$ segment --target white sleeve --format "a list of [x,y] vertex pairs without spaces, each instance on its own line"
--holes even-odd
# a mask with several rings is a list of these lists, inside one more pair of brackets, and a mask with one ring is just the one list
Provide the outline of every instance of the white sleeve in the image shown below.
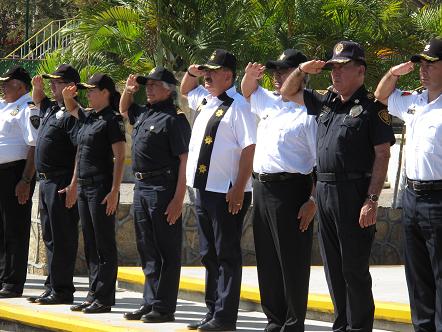
[[396,116],[403,120],[406,113],[407,115],[408,107],[416,101],[417,95],[416,93],[405,95],[400,89],[395,89],[388,99],[388,112],[392,115]]
[[189,108],[193,109],[191,110],[196,110],[197,108],[201,103],[203,99],[204,98],[209,95],[209,93],[203,86],[199,85],[194,89],[189,92],[187,96]]
[[307,143],[312,156],[313,156],[314,160],[316,160],[316,151],[317,131],[317,126],[316,117],[312,115],[307,115],[306,124],[306,131]]
[[236,104],[232,105],[234,113],[233,121],[232,125],[235,136],[239,146],[243,149],[252,144],[256,144],[257,123],[257,119],[256,115],[251,112],[249,103],[245,102]]
[[270,92],[260,86],[258,86],[256,90],[251,94],[250,99],[251,111],[256,114],[261,118],[261,117],[262,112],[266,109],[267,101],[272,98],[269,97]]
[[40,120],[41,120],[39,112],[41,111],[38,108],[26,106],[20,113],[21,115],[19,121],[19,125],[22,132],[23,138],[27,145],[35,146],[38,134],[38,129],[40,125]]

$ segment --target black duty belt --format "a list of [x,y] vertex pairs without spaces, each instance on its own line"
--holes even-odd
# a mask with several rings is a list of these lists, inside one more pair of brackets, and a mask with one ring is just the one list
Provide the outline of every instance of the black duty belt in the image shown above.
[[317,181],[322,182],[333,182],[348,181],[362,179],[371,177],[371,173],[359,173],[361,172],[353,173],[319,173],[318,171],[317,176]]
[[171,174],[171,169],[169,168],[163,168],[165,169],[161,169],[147,172],[134,172],[134,175],[137,180],[140,180],[152,178],[160,175],[167,174]]
[[407,187],[415,191],[435,191],[442,190],[442,180],[426,181],[422,181],[412,180],[407,178]]
[[7,169],[21,164],[26,160],[19,160],[15,161],[9,162],[6,163],[0,164],[0,170]]
[[259,173],[253,172],[252,174],[253,178],[259,181],[260,182],[275,182],[288,180],[301,177],[306,175],[299,173],[289,173],[285,172],[277,173]]
[[70,174],[74,173],[73,172],[72,170],[59,170],[61,171],[45,172],[38,172],[38,178],[41,180],[46,180],[51,179],[62,176]]
[[77,180],[78,184],[83,185],[90,185],[103,182],[104,180],[112,178],[108,175],[97,175],[95,176],[90,177],[86,178],[78,178]]

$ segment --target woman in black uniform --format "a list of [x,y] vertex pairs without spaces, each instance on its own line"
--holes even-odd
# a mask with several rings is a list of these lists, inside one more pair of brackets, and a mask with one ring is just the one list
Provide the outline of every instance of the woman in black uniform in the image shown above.
[[[125,134],[123,121],[118,109],[120,95],[116,90],[113,80],[105,74],[97,73],[92,76],[87,83],[81,83],[76,86],[66,87],[63,91],[64,102],[67,110],[79,120],[81,127],[78,134],[78,145],[75,170],[78,184],[78,204],[84,239],[85,254],[89,272],[89,290],[86,300],[82,303],[71,307],[71,311],[82,311],[86,313],[100,313],[109,312],[115,303],[115,285],[118,267],[115,234],[115,214],[118,202],[120,185],[123,173],[125,146]],[[88,89],[87,96],[91,109],[84,110],[77,103],[74,98],[77,94],[77,89]]]

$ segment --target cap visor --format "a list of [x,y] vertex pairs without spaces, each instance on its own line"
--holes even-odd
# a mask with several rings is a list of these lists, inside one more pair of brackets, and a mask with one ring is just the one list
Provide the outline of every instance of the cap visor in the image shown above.
[[206,64],[198,66],[198,70],[216,70],[221,68],[224,66],[217,65]]
[[53,74],[43,74],[42,77],[46,79],[58,79],[62,78],[62,76]]
[[347,58],[345,58],[341,57],[343,58],[333,58],[327,61],[323,68],[324,69],[331,69],[333,64],[344,64],[349,62],[353,59]]
[[78,89],[91,89],[96,88],[96,85],[93,85],[85,83],[79,83],[76,85]]
[[291,66],[285,62],[281,61],[267,61],[267,62],[265,65],[266,69],[270,69],[270,70],[279,68],[284,69],[290,68]]
[[410,61],[416,63],[422,61],[420,60],[425,60],[431,62],[439,61],[441,59],[438,57],[433,57],[426,54],[420,53],[422,54],[417,54],[412,56],[410,59]]
[[136,80],[137,83],[142,85],[146,85],[147,81],[148,81],[148,77],[142,76],[138,76],[137,75]]
[[10,80],[10,77],[0,77],[0,81],[3,82]]

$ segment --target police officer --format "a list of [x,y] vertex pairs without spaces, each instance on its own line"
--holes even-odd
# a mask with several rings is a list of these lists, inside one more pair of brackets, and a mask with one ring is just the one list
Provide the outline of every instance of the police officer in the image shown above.
[[[120,103],[120,111],[122,115],[129,118],[130,123],[134,126],[132,134],[132,166],[135,178],[134,205],[134,217],[137,245],[142,267],[145,274],[144,295],[144,302],[138,310],[124,315],[128,320],[141,319],[146,322],[165,322],[174,320],[179,283],[181,264],[182,226],[181,217],[182,205],[186,190],[186,182],[185,173],[191,128],[184,114],[178,110],[174,102],[177,80],[171,72],[162,67],[156,67],[146,77],[129,75]],[[140,84],[146,85],[147,105],[141,106],[134,103],[133,94],[138,91]]]
[[[34,104],[40,109],[41,125],[35,151],[35,163],[39,178],[39,194],[40,214],[43,237],[47,252],[48,264],[48,274],[45,284],[45,292],[37,298],[32,297],[27,300],[31,302],[37,302],[41,304],[53,304],[72,303],[74,290],[73,279],[78,243],[78,209],[76,203],[76,181],[73,177],[76,150],[77,120],[66,111],[63,102],[62,89],[67,86],[73,86],[81,81],[76,69],[69,65],[63,64],[53,73],[34,77],[32,95]],[[44,93],[43,78],[50,79],[50,85],[54,100],[50,100]]]
[[[309,113],[318,117],[317,149],[317,198],[319,221],[319,233],[320,247],[327,279],[335,310],[334,331],[372,331],[374,314],[374,304],[371,287],[371,277],[369,271],[369,259],[376,226],[377,201],[385,179],[390,153],[390,146],[395,140],[391,125],[391,118],[383,105],[375,100],[373,95],[364,88],[366,66],[364,50],[358,43],[351,41],[341,41],[335,45],[332,58],[328,61],[313,60],[300,64],[283,85],[282,92],[283,96],[300,104],[305,104]],[[303,79],[306,74],[316,74],[325,68],[330,68],[333,88],[322,92],[301,88]]]
[[31,86],[31,79],[27,71],[20,67],[13,67],[0,77],[0,83],[4,98],[0,103],[0,237],[0,298],[21,297],[27,273],[27,263],[31,220],[32,198],[35,185],[34,150],[40,120],[37,109],[31,105],[32,101],[29,93]]
[[[378,85],[375,95],[381,102],[388,106],[389,112],[405,121],[407,128],[407,141],[406,146],[407,161],[406,165],[407,187],[404,193],[402,204],[403,210],[402,214],[405,238],[405,270],[409,293],[411,311],[414,330],[418,332],[435,331],[442,331],[442,202],[442,96],[442,39],[436,37],[428,43],[422,53],[412,56],[411,61],[392,67],[386,74]],[[420,81],[425,90],[412,93],[396,89],[396,85],[401,76],[408,74],[414,69],[414,63],[418,63],[420,67]]]
[[[243,219],[251,201],[251,175],[256,136],[256,118],[250,111],[248,102],[235,90],[236,59],[233,54],[221,49],[216,49],[205,65],[191,65],[182,80],[181,92],[188,97],[189,106],[197,112],[189,147],[189,156],[186,173],[187,184],[196,189],[195,203],[197,214],[200,248],[202,262],[206,269],[206,303],[209,313],[199,322],[191,324],[187,328],[205,331],[214,331],[235,330],[242,273],[242,261],[240,244]],[[197,85],[200,77],[204,77],[204,87]]]
[[[277,61],[268,61],[264,67],[258,63],[249,63],[246,68],[241,87],[244,96],[250,100],[252,112],[260,117],[257,135],[257,141],[253,165],[253,230],[262,308],[268,319],[266,331],[304,331],[304,322],[307,308],[313,228],[310,224],[316,210],[314,199],[311,195],[313,186],[311,173],[315,164],[315,145],[317,125],[314,116],[308,115],[304,107],[281,97],[280,92],[283,83],[299,64],[307,60],[306,56],[297,50],[287,48]],[[272,73],[275,90],[272,92],[259,86],[258,82],[262,77],[266,68]]]
[[74,99],[77,93],[77,86],[68,86],[63,89],[63,95],[66,109],[77,118],[81,125],[77,138],[77,147],[76,166],[74,173],[78,183],[78,204],[84,239],[85,253],[89,271],[89,291],[85,301],[71,307],[71,311],[82,311],[86,313],[102,313],[111,311],[111,306],[115,304],[115,286],[118,266],[115,233],[115,213],[118,205],[119,191],[123,174],[125,146],[125,132],[122,118],[118,111],[120,95],[116,90],[114,81],[106,74],[96,73],[85,83],[77,84],[78,88],[87,90],[87,97],[91,109],[87,110],[82,109]]

